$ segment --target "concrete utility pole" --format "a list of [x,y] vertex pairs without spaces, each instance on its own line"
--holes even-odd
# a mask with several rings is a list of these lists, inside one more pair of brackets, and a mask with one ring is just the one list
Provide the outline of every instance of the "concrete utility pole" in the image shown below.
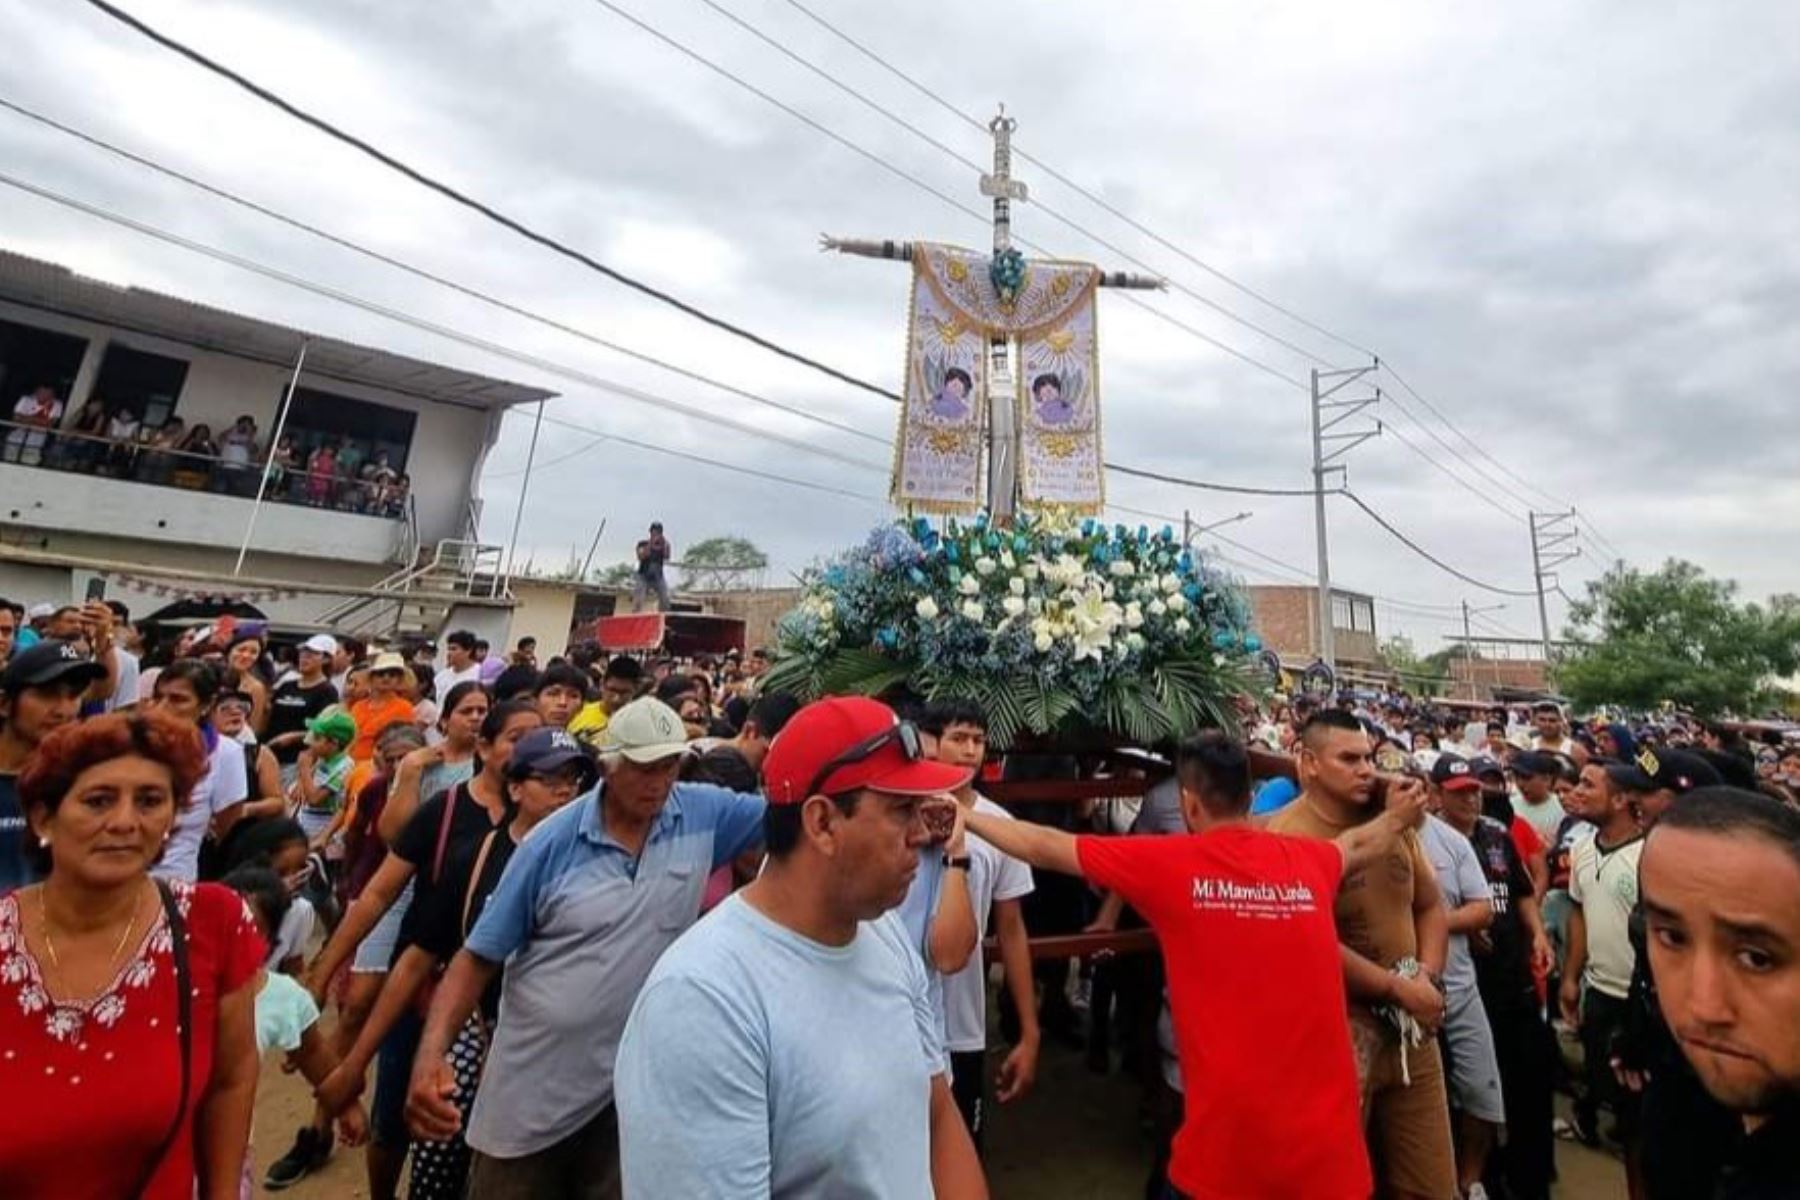
[[1546,514],[1533,511],[1529,516],[1537,604],[1539,613],[1542,649],[1546,672],[1550,669],[1551,658],[1551,635],[1547,612],[1546,580],[1556,581],[1554,568],[1580,556],[1579,546],[1562,547],[1575,541],[1578,533],[1573,524],[1577,513],[1572,509],[1566,512]]
[[[1012,370],[1013,339],[999,336],[990,341],[988,456],[987,460],[988,510],[991,518],[1001,524],[1009,523],[1017,502],[1017,433],[1016,388]],[[993,200],[993,255],[996,260],[1014,253],[1010,236],[1011,206],[1015,200],[1023,203],[1029,200],[1027,184],[1012,177],[1010,139],[1018,120],[1006,116],[1003,105],[988,126],[993,138],[993,172],[981,176],[980,191]],[[827,235],[822,238],[823,249],[867,257],[913,262],[914,248],[911,242],[837,238]],[[1165,290],[1166,279],[1123,272],[1101,272],[1098,286],[1139,290]]]
[[[1325,499],[1325,478],[1329,472],[1345,473],[1346,467],[1331,464],[1356,446],[1380,434],[1382,426],[1378,420],[1372,428],[1332,432],[1340,424],[1382,399],[1378,388],[1373,396],[1357,399],[1329,400],[1334,394],[1379,368],[1379,360],[1357,369],[1311,372],[1311,421],[1317,557],[1318,658],[1331,668],[1336,669]],[[1336,414],[1325,420],[1325,409],[1332,409]],[[1327,454],[1326,443],[1339,443]],[[1321,381],[1335,381],[1322,390]]]

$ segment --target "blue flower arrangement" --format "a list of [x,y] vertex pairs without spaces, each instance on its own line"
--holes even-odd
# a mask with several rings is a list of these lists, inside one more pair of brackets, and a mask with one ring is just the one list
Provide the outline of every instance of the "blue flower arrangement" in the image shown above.
[[1141,745],[1229,720],[1232,697],[1257,687],[1253,658],[1262,646],[1249,627],[1248,607],[1236,582],[1181,545],[1172,528],[1114,527],[1054,511],[1021,513],[1010,528],[994,527],[983,514],[966,521],[903,520],[874,529],[864,543],[808,572],[805,596],[778,624],[778,659],[764,685],[810,698],[824,694],[880,694],[903,687],[929,699],[960,697],[975,700],[989,713],[991,740],[1004,747],[1023,733],[1056,736],[1092,733]]

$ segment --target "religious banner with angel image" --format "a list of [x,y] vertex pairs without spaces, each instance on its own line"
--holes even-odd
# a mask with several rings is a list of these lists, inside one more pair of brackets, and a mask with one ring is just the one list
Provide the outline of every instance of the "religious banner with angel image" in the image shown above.
[[922,269],[916,269],[909,326],[904,397],[892,484],[892,501],[930,511],[973,511],[981,506],[982,439],[986,390],[986,334],[948,304]]
[[1027,502],[1062,505],[1084,514],[1101,512],[1104,505],[1096,319],[1092,286],[1085,289],[1085,301],[1052,326],[1022,334],[1019,341],[1020,465],[1020,495]]

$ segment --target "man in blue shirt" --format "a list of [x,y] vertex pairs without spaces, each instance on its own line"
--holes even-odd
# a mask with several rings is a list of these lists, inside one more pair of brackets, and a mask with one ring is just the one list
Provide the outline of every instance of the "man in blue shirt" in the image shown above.
[[704,784],[676,783],[686,735],[677,713],[651,697],[624,706],[610,721],[601,747],[606,774],[602,784],[543,821],[519,847],[434,995],[414,1067],[407,1105],[409,1123],[418,1136],[442,1139],[458,1128],[454,1078],[445,1054],[495,973],[505,966],[498,1019],[466,1135],[473,1153],[468,1194],[476,1200],[522,1197],[574,1197],[613,1200],[620,1195],[617,1122],[612,1104],[614,1059],[627,1016],[645,978],[661,954],[697,917],[707,876],[761,839],[763,799]]
[[895,913],[919,867],[919,851],[942,834],[931,818],[945,816],[952,838],[960,834],[961,810],[946,793],[968,781],[969,770],[924,759],[918,732],[877,700],[846,696],[810,704],[788,723],[764,762],[766,866],[757,880],[724,901],[663,956],[634,1005],[618,1055],[617,1083],[625,1194],[629,1200],[798,1200],[816,1197],[881,1197],[885,1200],[976,1200],[987,1195],[979,1164],[949,1087],[940,1021],[929,1005],[925,964]]

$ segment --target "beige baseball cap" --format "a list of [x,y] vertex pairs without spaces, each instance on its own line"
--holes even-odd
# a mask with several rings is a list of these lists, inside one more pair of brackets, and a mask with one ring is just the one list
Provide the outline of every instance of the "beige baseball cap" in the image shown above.
[[687,749],[686,730],[679,716],[672,708],[652,696],[630,702],[613,715],[602,733],[599,748],[603,754],[618,754],[636,763],[650,764],[683,754]]

